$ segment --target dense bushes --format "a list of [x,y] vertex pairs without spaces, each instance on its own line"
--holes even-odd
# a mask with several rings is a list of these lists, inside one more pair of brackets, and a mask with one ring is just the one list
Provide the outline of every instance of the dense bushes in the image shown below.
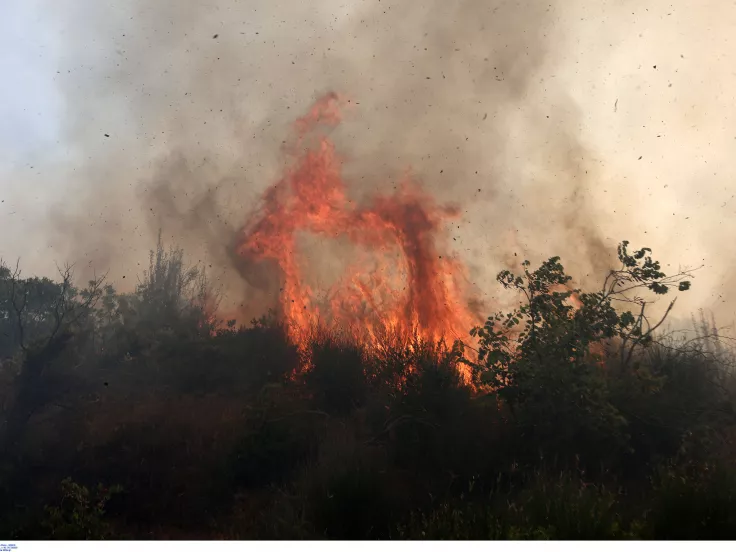
[[555,476],[539,472],[533,474],[520,491],[509,490],[490,493],[483,501],[468,501],[461,498],[454,503],[443,503],[428,514],[412,514],[409,523],[399,528],[399,535],[409,538],[447,539],[532,539],[595,540],[625,538],[637,536],[631,529],[622,525],[619,498],[604,487],[584,482],[575,474],[565,473]]
[[[242,327],[213,319],[213,295],[199,271],[185,268],[180,250],[165,252],[160,244],[137,292],[123,296],[95,281],[83,292],[71,287],[68,272],[60,282],[21,279],[17,271],[0,270],[1,381],[4,419],[1,463],[0,536],[48,538],[487,538],[510,539],[736,538],[736,490],[733,356],[711,324],[701,320],[684,339],[653,334],[658,323],[614,305],[630,288],[655,294],[687,289],[686,279],[665,276],[645,248],[629,254],[625,243],[619,251],[622,264],[598,294],[573,290],[557,258],[533,271],[524,263],[522,276],[501,273],[500,283],[519,292],[524,301],[517,310],[492,316],[484,327],[476,329],[480,347],[477,357],[461,344],[431,343],[417,337],[389,335],[370,350],[347,334],[316,327],[305,348],[296,347],[275,315]],[[473,374],[470,386],[460,372]]]

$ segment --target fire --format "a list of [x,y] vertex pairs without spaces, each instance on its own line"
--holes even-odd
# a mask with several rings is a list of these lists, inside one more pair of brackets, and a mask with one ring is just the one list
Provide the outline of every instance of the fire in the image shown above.
[[[445,223],[460,215],[456,208],[437,204],[421,187],[417,180],[407,177],[391,195],[376,194],[357,205],[348,195],[349,187],[341,175],[341,160],[334,145],[324,132],[340,124],[345,102],[335,94],[329,94],[316,102],[308,112],[295,122],[296,147],[284,176],[264,193],[262,208],[253,214],[243,228],[237,247],[238,254],[249,259],[273,262],[281,276],[280,307],[292,340],[304,346],[310,330],[318,326],[348,332],[368,345],[378,346],[382,335],[387,332],[418,336],[431,341],[465,339],[471,327],[481,321],[471,310],[465,266],[444,247]],[[308,276],[315,267],[315,259],[304,254],[303,235],[349,244],[357,260],[344,268],[344,273],[325,289],[318,289],[308,283]]]

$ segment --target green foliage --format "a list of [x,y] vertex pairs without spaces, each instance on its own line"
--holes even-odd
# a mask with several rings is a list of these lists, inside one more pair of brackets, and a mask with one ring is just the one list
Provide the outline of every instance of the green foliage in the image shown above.
[[101,295],[102,279],[90,281],[87,287],[80,290],[72,284],[72,267],[59,269],[60,283],[47,278],[23,278],[19,267],[11,271],[0,259],[0,358],[11,357],[20,351],[41,350],[49,344],[56,335],[65,332],[87,330],[85,324],[93,313],[94,308]]
[[565,540],[598,540],[624,538],[629,535],[621,529],[620,509],[616,495],[601,485],[590,484],[567,472],[554,478],[537,476],[520,495],[514,506],[517,510],[518,520],[515,526],[523,528],[537,528],[549,538]]
[[[471,459],[482,462],[486,455],[475,448],[484,439],[472,438],[468,435],[468,422],[485,415],[480,404],[472,404],[470,390],[463,382],[459,372],[461,366],[459,351],[448,348],[444,342],[434,343],[415,340],[407,357],[410,369],[405,372],[401,393],[395,393],[386,403],[379,435],[389,443],[389,450],[398,465],[420,472],[433,472],[452,469],[455,473],[473,472],[479,465]],[[486,416],[484,423],[491,422]]]
[[427,514],[414,512],[410,516],[408,524],[399,525],[398,534],[399,538],[441,540],[476,540],[499,539],[526,540],[603,540],[635,537],[639,526],[635,524],[626,530],[622,529],[620,507],[616,495],[599,486],[587,483],[569,473],[562,473],[556,478],[537,473],[520,493],[513,490],[504,492],[496,491],[485,497],[472,500],[462,498],[454,503],[443,503]]
[[[501,524],[495,517],[489,508],[473,506],[455,507],[445,503],[428,513],[412,512],[407,523],[399,525],[396,534],[397,539],[420,540],[498,540],[507,537]],[[547,536],[543,534],[538,537],[543,539]],[[519,538],[524,538],[520,534]]]
[[143,279],[136,288],[136,308],[141,320],[146,322],[152,328],[158,325],[170,325],[175,319],[184,324],[188,322],[199,328],[208,307],[208,302],[213,296],[203,269],[197,266],[187,267],[184,262],[184,251],[179,248],[164,249],[160,233],[156,250],[150,252],[148,271],[144,272]]
[[679,334],[662,336],[649,346],[632,366],[609,371],[609,380],[613,404],[626,416],[631,437],[630,444],[635,453],[629,460],[630,469],[640,469],[650,463],[657,463],[685,450],[691,459],[698,455],[698,461],[712,461],[713,450],[722,449],[722,428],[731,426],[734,418],[734,393],[729,388],[733,372],[733,357],[723,348],[715,326],[710,328],[703,318],[700,324],[693,323],[694,337]]
[[[652,326],[646,316],[645,309],[649,302],[642,298],[630,295],[643,288],[648,289],[659,295],[665,294],[675,286],[681,291],[689,289],[689,281],[682,279],[689,273],[685,272],[669,277],[660,270],[659,262],[652,260],[649,248],[640,249],[632,254],[628,253],[628,241],[619,246],[618,252],[621,269],[610,271],[600,292],[589,293],[569,287],[571,277],[566,275],[558,257],[550,258],[535,271],[531,271],[529,261],[523,261],[523,275],[515,275],[507,270],[499,273],[497,279],[505,288],[518,291],[523,296],[523,303],[510,313],[497,313],[488,318],[484,326],[473,329],[471,334],[480,338],[479,367],[482,381],[489,384],[504,383],[516,374],[512,366],[530,361],[551,364],[558,363],[577,367],[590,360],[590,345],[616,337],[635,346],[650,344],[654,330],[662,323]],[[630,311],[619,312],[614,306],[621,302],[640,306],[640,312],[635,314]]]
[[339,335],[322,330],[317,330],[310,340],[311,368],[304,376],[305,382],[314,395],[318,406],[329,413],[344,415],[364,402],[366,390],[365,351],[349,336]]
[[61,500],[59,506],[46,506],[46,517],[43,521],[42,526],[47,532],[49,538],[59,540],[102,540],[112,537],[110,526],[104,519],[107,505],[111,498],[122,491],[122,487],[118,486],[106,487],[100,484],[92,491],[68,478],[61,482]]
[[[290,342],[284,323],[271,313],[246,326],[214,320],[215,298],[199,267],[187,268],[181,249],[164,250],[161,239],[136,290],[124,295],[98,282],[78,292],[66,273],[59,282],[19,277],[19,272],[0,267],[0,344],[11,358],[1,359],[4,428],[15,427],[13,457],[0,458],[0,532],[12,536],[95,539],[131,534],[138,538],[280,538],[585,539],[729,537],[734,523],[733,453],[736,449],[734,355],[712,324],[697,323],[695,337],[662,336],[662,319],[649,321],[650,299],[690,288],[686,272],[668,277],[646,248],[630,251],[626,241],[618,248],[620,267],[607,275],[600,292],[577,290],[556,256],[534,270],[525,262],[519,275],[506,270],[497,277],[501,285],[520,294],[522,303],[510,312],[498,313],[474,331],[480,343],[478,363],[469,361],[463,343],[434,342],[385,330],[373,348],[337,332],[316,331],[303,349]],[[68,474],[85,481],[121,481],[127,492],[107,506],[117,489],[89,489],[65,479],[61,500],[49,509],[58,480]],[[470,367],[475,382],[471,388],[460,374]]]
[[731,540],[736,538],[736,472],[733,468],[715,464],[707,464],[695,468],[685,469],[681,466],[670,466],[660,469],[655,478],[654,489],[654,499],[648,513],[647,536],[656,539],[691,540],[696,539],[719,540],[724,539]]
[[[612,340],[619,340],[623,363],[627,365],[635,351],[651,344],[654,330],[663,322],[651,325],[646,315],[647,301],[635,294],[642,287],[662,296],[672,288],[687,289],[685,273],[669,277],[661,271],[659,263],[652,259],[648,247],[629,254],[627,241],[617,248],[621,268],[610,272],[600,292],[588,293],[572,288],[558,257],[551,258],[533,272],[527,260],[522,265],[522,275],[515,275],[508,270],[500,273],[497,279],[506,288],[518,291],[524,300],[519,307],[508,313],[498,313],[488,318],[484,326],[475,328],[471,333],[480,339],[479,361],[475,366],[475,379],[479,384],[498,388],[496,393],[509,407],[524,443],[553,458],[568,461],[581,456],[588,465],[597,464],[627,447],[626,418],[612,402],[609,381],[601,367],[602,355],[590,349],[595,345],[603,348]],[[639,314],[616,310],[617,303],[639,305]]]
[[133,294],[116,294],[112,287],[106,286],[101,294],[100,308],[95,310],[96,334],[98,344],[107,359],[117,361],[144,356],[160,346],[167,347],[173,341],[194,340],[210,334],[214,329],[212,316],[217,305],[217,293],[212,288],[201,266],[186,266],[183,249],[174,247],[165,250],[160,233],[156,248],[149,253],[149,268],[144,272]]
[[62,285],[45,278],[36,278],[22,279],[13,278],[6,266],[0,273],[0,323],[2,327],[0,334],[0,357],[10,357],[20,349],[21,339],[31,342],[35,342],[51,333],[54,326],[54,310],[59,300],[68,301],[76,295],[72,289],[63,289]]
[[63,357],[69,365],[84,356],[85,342],[91,333],[89,324],[96,304],[101,296],[102,279],[90,281],[87,288],[80,291],[72,285],[72,267],[60,269],[61,282],[57,283],[45,278],[21,278],[20,268],[10,271],[0,260],[0,357],[14,355],[15,375],[7,392],[11,402],[4,410],[4,422],[0,431],[0,460],[17,461],[16,450],[22,442],[28,421],[34,413],[53,400],[58,393],[53,376],[49,376],[49,369],[60,364]]

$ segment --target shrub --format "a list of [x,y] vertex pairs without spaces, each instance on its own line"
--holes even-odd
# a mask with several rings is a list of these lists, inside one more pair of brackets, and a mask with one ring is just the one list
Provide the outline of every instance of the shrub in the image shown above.
[[398,533],[399,538],[435,539],[466,539],[561,540],[614,539],[634,536],[635,533],[622,531],[616,496],[600,486],[586,484],[571,473],[562,473],[557,478],[538,474],[519,492],[512,489],[503,493],[497,490],[484,499],[460,500],[453,503],[442,503],[428,514],[413,513],[408,523],[399,526]]
[[114,495],[122,492],[122,487],[118,486],[106,487],[100,484],[92,491],[68,478],[61,482],[61,500],[58,506],[46,506],[46,517],[42,523],[42,527],[46,530],[48,538],[63,540],[103,540],[112,536],[109,524],[104,520],[106,505]]
[[277,483],[283,483],[290,474],[306,460],[312,450],[311,433],[287,422],[265,422],[246,436],[234,450],[229,465],[229,470],[232,480],[232,484],[236,487],[256,488]]
[[654,480],[654,495],[647,525],[648,538],[660,539],[688,540],[695,539],[718,540],[722,539],[733,540],[736,536],[736,471],[732,467],[705,464],[695,468],[685,469],[681,466],[669,466],[659,470]]
[[325,330],[317,330],[310,339],[309,347],[311,354],[312,365],[303,377],[308,388],[313,395],[318,407],[331,414],[344,415],[364,403],[367,391],[367,380],[365,370],[365,353],[361,346],[348,336],[329,332]]

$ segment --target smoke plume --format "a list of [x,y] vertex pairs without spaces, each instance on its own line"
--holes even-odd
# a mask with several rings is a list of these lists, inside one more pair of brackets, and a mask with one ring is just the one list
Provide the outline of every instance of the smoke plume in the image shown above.
[[729,265],[736,256],[731,240],[735,170],[727,154],[736,142],[733,134],[735,77],[727,71],[736,57],[727,46],[729,30],[736,21],[736,7],[688,0],[674,6],[663,1],[609,3],[478,0],[408,2],[385,0],[311,2],[235,0],[83,1],[40,2],[39,13],[58,35],[55,83],[65,104],[58,145],[29,169],[23,164],[3,178],[13,182],[7,205],[26,214],[9,222],[16,238],[1,241],[6,255],[24,254],[26,269],[50,270],[52,261],[76,261],[85,276],[106,270],[119,287],[134,282],[160,227],[165,239],[181,244],[192,261],[201,261],[223,285],[230,303],[266,305],[269,274],[243,265],[233,249],[238,230],[260,203],[261,194],[281,176],[291,123],[324,93],[334,90],[349,101],[342,125],[330,135],[344,161],[343,172],[356,202],[369,192],[390,191],[409,173],[439,202],[457,204],[463,217],[451,226],[451,240],[486,302],[496,295],[495,272],[527,258],[533,261],[560,254],[570,272],[583,284],[594,285],[613,260],[617,241],[652,247],[669,271],[681,264],[706,266],[680,310],[683,316],[699,306],[715,309],[722,322],[731,322]]

